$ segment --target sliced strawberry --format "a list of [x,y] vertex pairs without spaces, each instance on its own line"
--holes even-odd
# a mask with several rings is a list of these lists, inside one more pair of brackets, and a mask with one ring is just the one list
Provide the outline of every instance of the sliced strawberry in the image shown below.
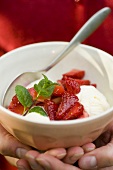
[[83,116],[83,112],[84,108],[83,105],[78,102],[76,102],[74,106],[70,109],[68,113],[66,113],[66,116],[62,119],[65,120],[70,120],[79,118],[82,114]]
[[63,77],[67,76],[68,77],[79,79],[82,79],[84,77],[85,73],[85,71],[83,70],[72,69],[72,70],[64,74],[63,73]]
[[89,84],[95,87],[96,88],[97,88],[97,84],[93,83],[94,84]]
[[35,89],[34,88],[34,87],[30,88],[28,90],[34,101],[36,99],[37,95],[37,93]]
[[69,93],[65,91],[63,95],[62,96],[62,100],[58,108],[58,110],[56,114],[56,120],[62,120],[63,118],[63,116],[64,118],[66,114],[70,109],[70,108],[74,106],[74,104],[78,101],[78,97],[73,94]]
[[20,103],[19,102],[19,101],[16,95],[14,97],[13,95],[12,102],[14,104]]
[[89,117],[89,115],[84,109],[83,113],[84,114],[79,117],[80,118],[84,118]]
[[[57,83],[58,83],[63,86],[64,90],[66,90],[64,78],[62,78],[62,79],[57,81]],[[66,78],[67,78],[67,77],[66,76]]]
[[35,99],[36,101],[36,97],[37,99],[37,101],[40,102],[44,102],[45,99],[50,99],[50,97],[46,97],[40,96],[38,98],[37,97],[38,93],[36,91],[34,88],[34,87],[30,88],[28,90],[31,95],[34,101]]
[[24,108],[20,102],[19,103],[18,99],[16,95],[12,98],[12,100],[9,106],[8,107],[9,110],[18,114],[23,114]]
[[90,81],[89,80],[85,80],[81,79],[83,80],[79,79],[74,79],[79,83],[80,87],[82,85],[90,85]]
[[58,97],[62,96],[62,95],[64,92],[64,87],[61,85],[56,85],[53,92],[52,96],[57,96]]
[[48,117],[49,115],[50,120],[55,120],[55,116],[58,109],[58,105],[52,101],[50,100],[45,100],[44,108],[47,113]]
[[57,97],[50,99],[56,103],[56,104],[60,104],[62,99],[60,98],[62,97]]
[[79,84],[75,79],[66,77],[64,79],[64,85],[66,89],[68,92],[76,94],[80,92],[80,85]]

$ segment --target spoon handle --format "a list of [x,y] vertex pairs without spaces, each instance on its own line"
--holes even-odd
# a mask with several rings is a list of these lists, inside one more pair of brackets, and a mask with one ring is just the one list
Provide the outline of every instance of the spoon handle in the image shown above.
[[102,23],[111,11],[112,10],[108,7],[106,7],[100,10],[91,17],[82,27],[72,39],[68,45],[64,49],[52,62],[51,64],[50,62],[50,65],[44,69],[42,70],[47,71],[50,69],[65,57],[68,53],[72,51],[72,49],[82,42],[92,34]]

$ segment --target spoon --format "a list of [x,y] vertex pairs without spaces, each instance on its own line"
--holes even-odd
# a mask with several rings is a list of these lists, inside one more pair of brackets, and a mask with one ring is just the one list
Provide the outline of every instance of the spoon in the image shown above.
[[23,86],[27,85],[36,80],[42,77],[42,73],[46,72],[52,68],[55,65],[59,62],[68,54],[78,45],[91,35],[101,24],[105,19],[111,11],[112,10],[108,7],[106,7],[100,10],[91,17],[82,27],[78,32],[72,39],[66,47],[48,66],[41,70],[39,70],[35,72],[26,72],[22,73],[19,75],[13,80],[4,94],[3,100],[2,103],[4,107],[8,107],[7,106],[11,100],[10,101],[11,97],[15,94],[15,86],[18,85],[23,85]]

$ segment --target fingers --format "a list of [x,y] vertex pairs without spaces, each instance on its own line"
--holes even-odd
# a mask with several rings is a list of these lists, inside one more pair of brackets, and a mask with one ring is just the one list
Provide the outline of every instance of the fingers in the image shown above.
[[85,153],[92,151],[97,147],[92,143],[89,143],[82,146],[82,147]]
[[113,144],[111,143],[110,143],[105,146],[103,146],[90,152],[86,154],[81,158],[80,157],[79,164],[79,165],[82,169],[87,170],[95,168],[99,169],[113,166]]
[[84,155],[84,150],[80,147],[70,147],[72,148],[67,149],[67,154],[63,160],[64,162],[70,164],[74,164],[80,157]]
[[[18,169],[19,170],[32,170],[30,166],[26,160],[25,159],[21,159],[19,160],[18,160],[16,164]],[[40,170],[40,169],[39,168],[39,170]]]
[[[47,169],[47,168],[52,170],[56,170],[61,169],[61,170],[65,168],[65,170],[69,169],[74,170],[78,170],[80,169],[69,164],[74,164],[82,155],[83,157],[84,151],[87,152],[88,152],[94,149],[95,149],[95,145],[91,143],[84,145],[82,149],[82,147],[72,147],[67,150],[67,156],[66,154],[66,150],[62,148],[53,149],[49,150],[41,155],[39,152],[32,150],[27,152],[25,156],[25,158],[29,163],[30,166],[32,170],[36,170],[36,169],[40,170]],[[59,159],[63,159],[63,161],[57,160]]]
[[[32,151],[28,151],[25,156],[25,158],[29,163],[31,168],[34,170],[38,169],[39,170],[43,170],[43,168],[36,160],[36,158],[41,154],[37,151],[31,150]],[[62,148],[56,148],[58,149],[53,149],[49,150],[42,155],[51,155],[53,157],[57,157],[55,158],[60,159],[64,158],[65,154],[66,156],[66,150]]]
[[31,150],[32,151],[28,151],[25,156],[24,158],[26,159],[26,162],[27,160],[32,170],[38,170],[36,169],[40,170],[43,170],[43,167],[39,164],[37,163],[36,158],[37,157],[41,154],[37,151]]
[[0,154],[4,155],[5,156],[9,156],[17,158],[22,158],[28,150],[32,149],[31,148],[25,145],[20,142],[10,134],[3,128],[1,124],[0,125]]
[[80,170],[80,169],[71,165],[64,163],[58,159],[50,155],[46,154],[43,154],[39,155],[36,159],[37,163],[41,165],[44,169],[44,170],[48,170],[46,169],[51,170],[64,170],[62,169],[69,170]]
[[93,143],[89,143],[84,145],[81,147],[79,147],[75,146],[77,147],[72,147],[68,149],[67,150],[67,154],[63,160],[64,162],[69,164],[73,164],[81,158],[84,154],[85,153],[89,152],[95,149],[95,145]]
[[59,148],[55,149],[52,149],[45,152],[44,154],[48,154],[53,156],[59,159],[63,159],[66,155],[67,154],[65,149],[63,148]]
[[[53,149],[49,150],[46,152],[42,154],[39,153],[39,152],[32,150],[27,152],[25,156],[25,158],[29,163],[30,166],[32,170],[47,170],[45,169],[54,170],[63,170],[61,169],[70,170],[68,169],[75,170],[79,170],[79,168],[73,166],[66,163],[63,163],[65,162],[58,160],[63,158],[66,154],[66,150],[62,148],[56,148],[58,149]],[[74,152],[73,149],[74,148],[70,148],[73,150],[71,151],[70,149],[70,152]]]

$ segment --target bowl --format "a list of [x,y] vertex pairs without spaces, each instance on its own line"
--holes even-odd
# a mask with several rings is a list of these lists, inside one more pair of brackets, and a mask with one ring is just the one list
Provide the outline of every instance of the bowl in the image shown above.
[[[28,120],[23,119],[23,116],[19,115],[8,110],[4,107],[2,103],[4,94],[8,86],[17,75],[25,71],[35,70],[40,69],[44,67],[50,63],[56,56],[67,44],[67,42],[44,42],[42,43],[38,43],[21,47],[5,54],[5,55],[0,58],[0,112],[0,122],[6,130],[14,136],[20,141],[25,144],[29,145],[40,150],[46,150],[52,148],[63,147],[67,148],[73,146],[80,146],[87,143],[95,140],[99,135],[105,131],[113,119],[113,80],[112,76],[113,70],[113,59],[111,55],[99,49],[89,46],[80,44],[69,54],[60,62],[50,70],[47,72],[47,76],[48,76],[53,80],[58,80],[62,74],[72,69],[72,68],[81,69],[86,71],[85,79],[89,79],[93,83],[97,83],[97,89],[103,93],[106,97],[110,105],[110,109],[101,114],[95,116],[81,119],[62,121],[39,122]],[[7,99],[10,101],[12,99]]]

